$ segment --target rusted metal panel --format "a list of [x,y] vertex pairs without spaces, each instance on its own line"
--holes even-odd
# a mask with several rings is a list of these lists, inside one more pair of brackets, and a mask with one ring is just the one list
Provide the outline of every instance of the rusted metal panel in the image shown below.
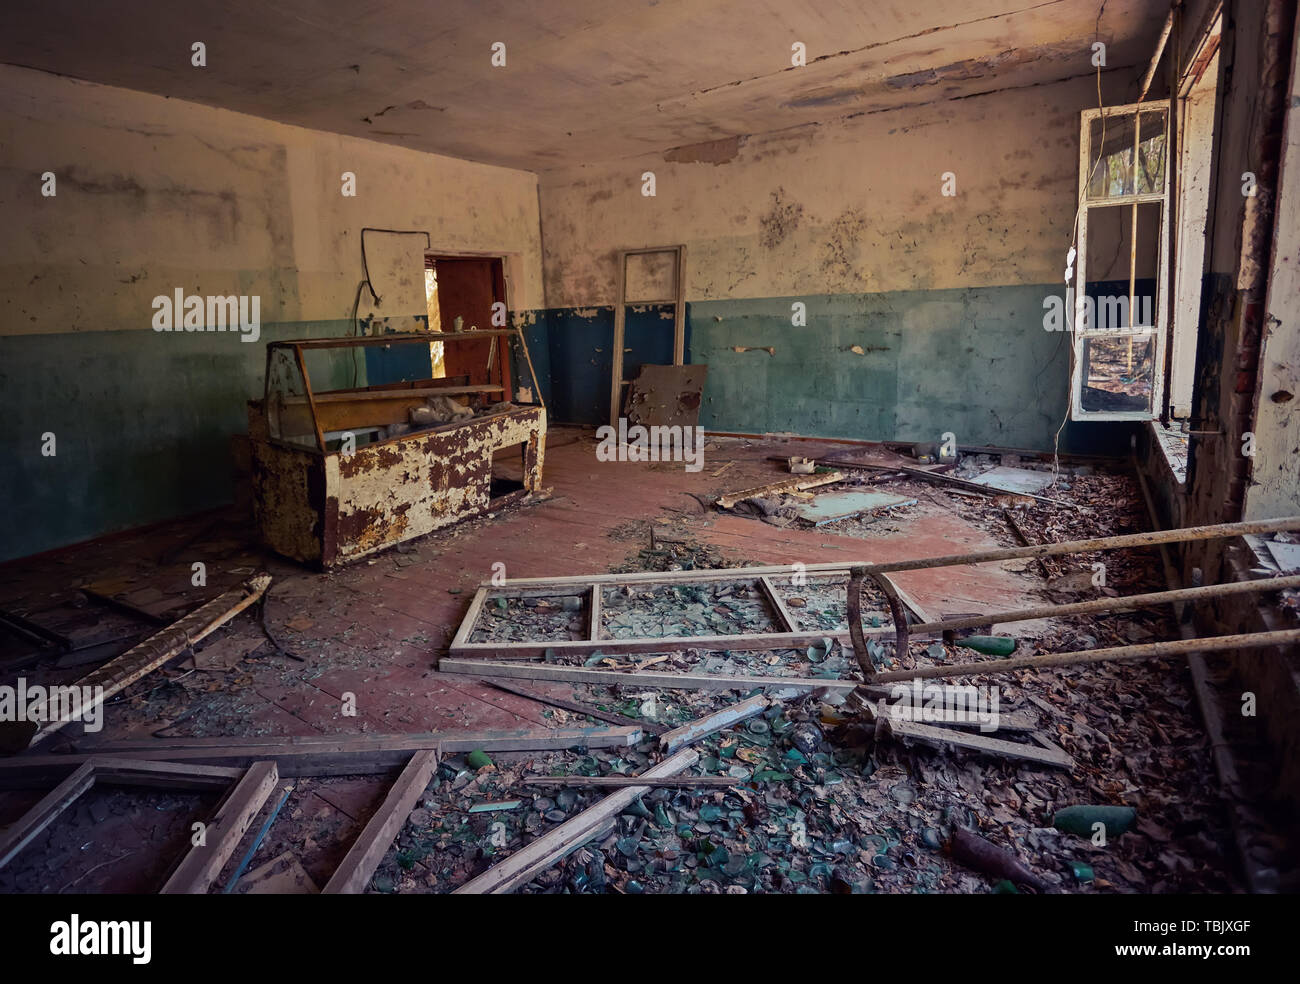
[[545,427],[545,411],[531,406],[361,448],[349,457],[326,456],[337,461],[339,479],[335,543],[326,545],[326,565],[349,561],[486,511],[490,503],[489,495],[493,451],[521,444],[526,446],[525,487],[534,491],[540,484]]
[[325,462],[322,457],[307,451],[254,439],[251,443],[255,517],[265,544],[281,555],[309,564],[321,564],[325,528],[326,490]]
[[[325,452],[325,433],[345,430],[362,422],[371,430],[380,422],[399,423],[432,391],[437,395],[500,391],[500,386],[463,387],[450,380],[424,380],[412,387],[382,386],[313,394],[300,357],[297,361],[307,395],[280,399],[280,404],[270,404],[270,373],[268,369],[268,400],[249,402],[249,429],[253,452],[255,511],[264,542],[281,555],[327,569],[519,499],[541,487],[546,421],[544,406],[525,406],[363,445],[345,455],[338,451]],[[491,500],[493,452],[520,445],[524,448],[523,489]],[[292,433],[312,434],[314,448],[279,439],[267,406],[296,407],[306,412]],[[372,344],[374,339],[325,340],[350,345]],[[268,350],[286,346],[300,356],[299,343],[273,343]]]

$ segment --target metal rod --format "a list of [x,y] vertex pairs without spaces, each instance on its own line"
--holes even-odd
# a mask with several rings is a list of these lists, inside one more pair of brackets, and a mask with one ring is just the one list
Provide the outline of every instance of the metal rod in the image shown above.
[[920,678],[954,678],[1007,672],[1012,670],[1051,668],[1121,659],[1158,658],[1182,655],[1190,653],[1262,648],[1300,642],[1300,629],[1260,632],[1199,639],[1190,639],[1023,657],[977,661],[973,663],[953,666],[928,666],[876,674],[871,683],[905,681]]
[[272,811],[259,830],[253,841],[224,887],[223,894],[231,894],[239,880],[245,871],[294,789],[294,785],[290,785],[285,788],[281,797]]
[[1116,598],[1105,597],[1089,601],[1059,605],[1051,605],[934,622],[913,626],[911,631],[918,634],[979,627],[985,625],[1089,613],[1130,611],[1146,607],[1187,601],[1193,602],[1205,599],[1230,595],[1260,593],[1292,588],[1300,588],[1300,574],[1285,577],[1162,591]]
[[1150,63],[1143,78],[1138,102],[1144,101],[1152,83],[1166,47],[1173,26],[1174,12],[1172,7],[1167,16]]
[[851,641],[855,656],[862,670],[864,680],[871,681],[875,675],[874,665],[866,646],[865,636],[862,626],[861,599],[862,591],[867,574],[867,566],[858,564],[852,567],[848,586],[847,605],[847,616]]

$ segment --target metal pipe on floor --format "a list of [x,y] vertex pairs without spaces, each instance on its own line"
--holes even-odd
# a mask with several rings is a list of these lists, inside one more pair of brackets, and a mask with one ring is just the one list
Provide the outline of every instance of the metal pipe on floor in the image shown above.
[[1131,611],[1145,607],[1180,602],[1194,602],[1206,599],[1233,595],[1261,593],[1300,587],[1300,574],[1283,577],[1179,589],[1113,598],[1108,597],[1070,604],[1052,605],[931,622],[912,626],[911,633],[917,634],[974,628],[986,625],[1081,614]]
[[1012,670],[1053,668],[1121,659],[1161,658],[1191,653],[1263,648],[1300,642],[1300,629],[1259,632],[1200,639],[1189,639],[1032,656],[978,661],[970,664],[929,666],[876,674],[870,682],[876,684],[924,678],[955,678],[1007,672]]

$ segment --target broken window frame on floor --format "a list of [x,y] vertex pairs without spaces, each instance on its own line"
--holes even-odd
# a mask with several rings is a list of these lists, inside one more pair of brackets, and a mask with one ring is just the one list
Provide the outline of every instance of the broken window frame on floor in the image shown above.
[[[478,589],[448,649],[449,657],[527,659],[545,656],[548,650],[556,654],[579,655],[661,652],[689,649],[712,651],[755,651],[807,647],[828,638],[848,643],[851,629],[835,630],[817,629],[801,630],[780,595],[772,578],[794,575],[795,571],[790,565],[674,572],[654,572],[508,580],[499,584],[483,583]],[[718,582],[744,584],[761,592],[771,610],[775,632],[617,639],[604,636],[601,631],[603,590],[627,587],[679,587]],[[474,643],[469,641],[489,600],[570,597],[583,597],[587,638]],[[807,578],[850,577],[850,565],[807,565]],[[919,623],[927,621],[923,612],[893,584],[907,617]],[[896,628],[863,628],[866,636],[895,636]]]
[[[386,437],[383,427],[405,422],[411,410],[425,406],[426,398],[506,393],[507,379],[493,385],[460,385],[460,378],[432,378],[322,391],[314,390],[303,352],[346,348],[355,360],[358,350],[408,344],[427,347],[433,335],[443,342],[509,338],[520,346],[533,381],[533,393],[540,393],[521,328],[431,333],[425,332],[269,342],[264,399],[248,402],[256,519],[264,544],[285,557],[326,570],[456,522],[502,507],[541,490],[546,426],[545,404],[517,404],[508,409]],[[492,498],[492,452],[521,445],[523,449],[522,487]],[[378,429],[381,438],[347,449],[326,439]]]
[[[1159,417],[1163,407],[1166,370],[1165,365],[1169,316],[1168,267],[1170,215],[1169,200],[1170,175],[1173,167],[1169,136],[1171,108],[1169,100],[1159,100],[1082,111],[1079,166],[1079,206],[1075,290],[1067,293],[1066,311],[1072,333],[1073,353],[1071,375],[1070,419],[1078,421],[1125,420],[1151,420]],[[1121,328],[1086,323],[1081,314],[1087,293],[1088,226],[1091,210],[1108,208],[1131,209],[1128,311],[1128,325]],[[1083,407],[1083,392],[1087,382],[1085,353],[1090,341],[1123,340],[1135,345],[1151,343],[1151,392],[1146,410],[1088,410]],[[1092,197],[1089,187],[1097,166],[1105,165],[1101,155],[1093,150],[1092,123],[1103,119],[1110,126],[1131,118],[1134,129],[1132,188],[1120,194]],[[1143,204],[1158,204],[1161,210],[1155,282],[1154,324],[1133,326],[1135,307],[1140,308],[1134,285],[1136,280],[1138,209]],[[1155,113],[1163,113],[1165,138],[1161,190],[1139,193],[1136,179],[1142,135],[1142,117]]]

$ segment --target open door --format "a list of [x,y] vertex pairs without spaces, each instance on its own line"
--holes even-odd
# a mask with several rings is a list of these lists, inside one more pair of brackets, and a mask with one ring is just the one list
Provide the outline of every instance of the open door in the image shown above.
[[[458,318],[462,330],[493,328],[493,305],[506,302],[503,263],[500,258],[458,257],[433,256],[431,260],[435,274],[439,325],[433,326],[442,331],[455,331]],[[509,346],[505,337],[494,336],[483,339],[446,346],[443,355],[443,370],[446,377],[467,377],[471,385],[499,384],[503,386],[502,400],[511,400]]]

